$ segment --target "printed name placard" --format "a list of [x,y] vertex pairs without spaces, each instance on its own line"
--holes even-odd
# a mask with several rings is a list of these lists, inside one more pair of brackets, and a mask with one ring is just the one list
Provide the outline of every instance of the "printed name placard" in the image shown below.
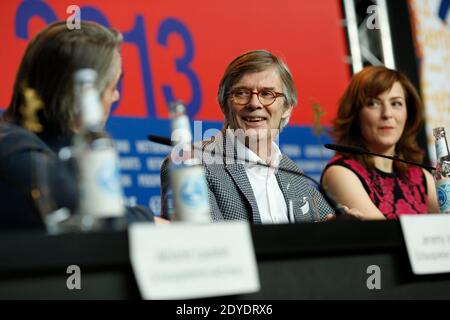
[[172,223],[167,225],[141,224],[132,224],[129,229],[130,257],[137,283],[143,299],[189,299],[248,293],[258,291],[260,286],[254,250],[249,225],[245,222],[223,222],[206,224]]
[[400,216],[401,225],[413,273],[419,275],[428,274],[445,273],[450,272],[450,214],[430,214],[428,215],[404,215]]

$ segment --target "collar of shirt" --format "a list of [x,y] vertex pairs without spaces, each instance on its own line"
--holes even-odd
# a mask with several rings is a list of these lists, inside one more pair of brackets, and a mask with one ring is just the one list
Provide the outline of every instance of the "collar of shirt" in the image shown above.
[[[268,168],[257,164],[256,163],[266,164],[256,153],[247,147],[237,139],[236,145],[237,157],[240,159],[245,159],[250,162],[245,163],[245,168],[254,170],[255,169],[259,170],[266,172],[267,169],[270,169],[270,172],[274,172],[276,170],[272,168]],[[270,160],[267,164],[269,164],[274,167],[278,167],[282,157],[282,154],[278,146],[273,142],[271,144],[271,155]]]
[[273,223],[289,223],[287,204],[281,189],[275,176],[275,167],[278,167],[282,157],[279,147],[273,141],[271,145],[271,155],[269,163],[274,167],[269,168],[265,166],[259,165],[256,163],[266,163],[254,152],[248,148],[242,142],[236,141],[236,153],[239,159],[246,159],[253,163],[245,163],[244,168],[253,191],[257,205],[262,224]]

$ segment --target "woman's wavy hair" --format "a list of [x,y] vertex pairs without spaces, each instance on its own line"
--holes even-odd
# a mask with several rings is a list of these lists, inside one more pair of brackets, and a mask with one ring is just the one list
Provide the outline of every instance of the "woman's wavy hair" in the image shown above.
[[[407,120],[402,134],[396,145],[396,156],[402,159],[410,160],[419,163],[423,161],[424,152],[417,144],[416,137],[423,125],[424,120],[423,118],[424,108],[420,98],[415,88],[405,75],[398,71],[389,69],[383,66],[369,66],[353,76],[349,85],[340,100],[337,115],[333,122],[333,127],[331,135],[337,144],[367,148],[360,129],[359,116],[361,110],[370,100],[391,89],[396,82],[399,82],[404,91],[407,110]],[[373,159],[369,156],[352,156],[344,155],[358,160],[362,164],[369,168],[373,168]],[[394,162],[395,167],[400,174],[404,174],[407,169],[407,165],[399,162]]]
[[34,90],[45,106],[37,112],[40,123],[44,129],[43,134],[58,136],[70,134],[76,122],[76,116],[74,108],[73,75],[76,70],[84,68],[91,68],[97,71],[97,88],[101,94],[114,77],[113,58],[115,53],[119,48],[122,41],[122,36],[118,31],[104,27],[94,22],[81,21],[81,29],[68,29],[65,21],[59,21],[48,26],[38,33],[30,42],[21,61],[14,85],[13,94],[8,108],[5,112],[4,119],[21,125],[23,118],[21,107],[25,102],[24,89],[29,88]]

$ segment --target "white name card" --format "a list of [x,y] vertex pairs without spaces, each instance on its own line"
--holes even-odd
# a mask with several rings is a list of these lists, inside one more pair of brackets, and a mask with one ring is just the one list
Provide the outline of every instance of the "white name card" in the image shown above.
[[401,215],[400,218],[401,225],[413,273],[419,275],[427,274],[444,273],[450,272],[450,214],[429,214],[427,215]]
[[167,225],[139,224],[132,224],[129,229],[130,256],[132,265],[141,296],[145,299],[188,299],[248,293],[258,291],[260,286],[254,250],[249,225],[245,222],[222,222],[206,224],[171,223]]

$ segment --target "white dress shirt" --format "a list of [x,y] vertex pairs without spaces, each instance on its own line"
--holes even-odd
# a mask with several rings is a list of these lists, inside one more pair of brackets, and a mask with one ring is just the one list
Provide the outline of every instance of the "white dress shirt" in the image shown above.
[[[253,191],[257,204],[262,224],[274,224],[289,223],[287,207],[283,194],[276,178],[274,169],[250,163],[245,163],[244,167]],[[246,159],[252,162],[257,162],[264,163],[264,161],[255,153],[240,142],[238,140],[237,145],[237,156],[241,159]],[[282,156],[280,149],[273,141],[270,160],[268,163],[272,166],[278,167]]]

